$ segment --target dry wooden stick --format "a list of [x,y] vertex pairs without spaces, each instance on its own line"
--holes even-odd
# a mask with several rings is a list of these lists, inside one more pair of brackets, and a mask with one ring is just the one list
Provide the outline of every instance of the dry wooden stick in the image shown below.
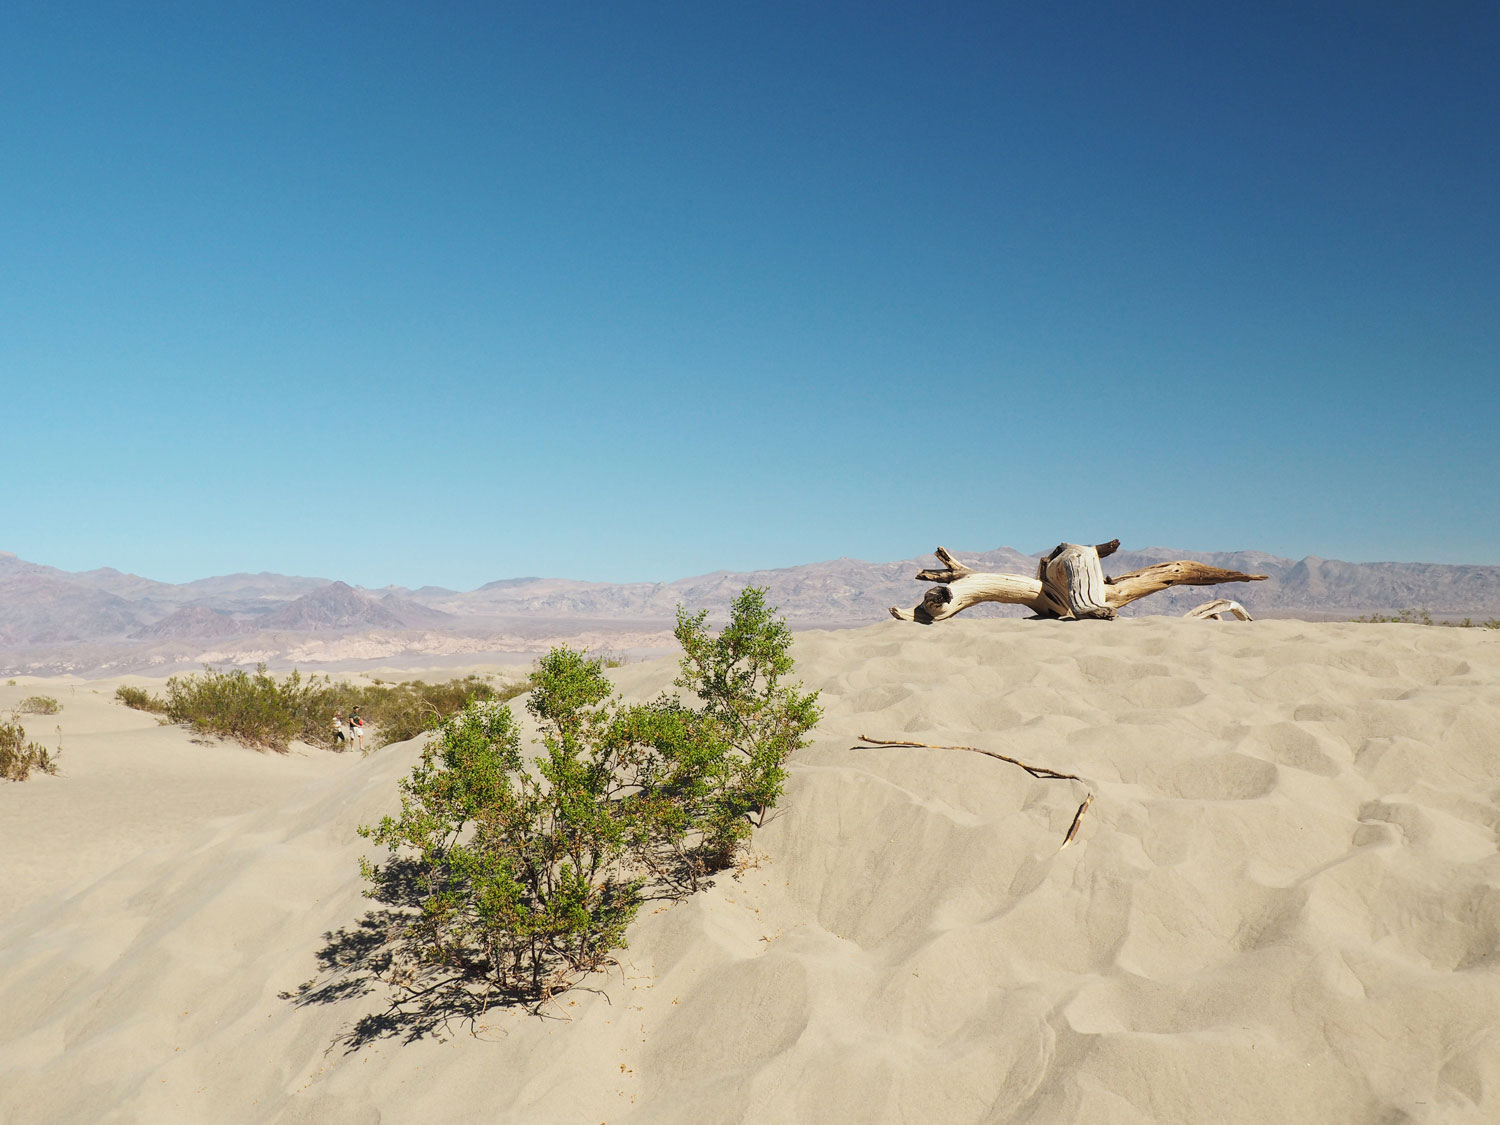
[[[858,738],[872,747],[950,749],[977,753],[995,758],[1021,768],[1034,777],[1041,779],[1074,780],[1087,785],[1086,780],[1076,775],[1059,772],[1043,766],[1035,766],[992,750],[972,746],[931,744],[912,740],[888,740],[872,738],[861,733]],[[1094,795],[1090,790],[1086,795],[1075,814],[1060,850],[1073,842],[1083,817],[1093,801]]]
[[877,746],[900,748],[923,748],[961,750],[978,753],[996,758],[1019,767],[1035,777],[1043,779],[1063,779],[1083,782],[1083,779],[1075,775],[1057,772],[1046,767],[1034,766],[994,751],[971,746],[929,744],[910,740],[885,740],[872,738],[863,734],[859,735],[861,741]]
[[1074,839],[1084,815],[1090,806],[1094,796],[1090,791],[1086,796],[1077,811],[1063,843],[1059,850],[1068,846]]

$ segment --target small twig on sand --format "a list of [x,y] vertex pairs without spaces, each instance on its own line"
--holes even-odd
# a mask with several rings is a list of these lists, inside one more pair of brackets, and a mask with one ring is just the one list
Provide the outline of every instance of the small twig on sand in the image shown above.
[[1068,846],[1074,839],[1083,817],[1090,806],[1095,795],[1088,793],[1078,809],[1063,843],[1059,850]]
[[[872,738],[861,733],[858,738],[871,746],[858,748],[885,747],[890,748],[919,748],[957,750],[977,753],[994,758],[1021,768],[1034,777],[1041,779],[1072,780],[1087,785],[1086,780],[1078,776],[1053,770],[1047,767],[1032,765],[992,750],[972,746],[931,744],[912,740],[888,740]],[[1095,795],[1089,790],[1078,808],[1060,849],[1068,846],[1075,838],[1083,818]]]

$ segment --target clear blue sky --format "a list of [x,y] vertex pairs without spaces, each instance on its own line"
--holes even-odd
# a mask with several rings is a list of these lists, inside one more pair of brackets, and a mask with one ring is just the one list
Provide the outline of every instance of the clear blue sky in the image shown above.
[[361,583],[460,586],[526,573],[628,581],[851,557],[892,560],[947,547],[1044,549],[1064,539],[1374,560],[1500,563],[1500,5],[1486,3],[671,4],[14,3],[0,9],[0,402],[5,419],[0,549],[69,570],[108,565],[169,581],[261,568]]

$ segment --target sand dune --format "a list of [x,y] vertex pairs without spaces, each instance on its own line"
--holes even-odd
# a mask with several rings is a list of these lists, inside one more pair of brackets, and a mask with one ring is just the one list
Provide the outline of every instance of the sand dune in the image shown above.
[[[62,725],[64,774],[0,787],[0,1119],[7,1122],[826,1121],[1463,1121],[1500,1119],[1500,637],[1494,631],[1300,622],[1206,623],[1147,618],[1103,624],[964,619],[925,629],[900,622],[798,636],[798,669],[827,709],[814,744],[797,758],[784,805],[755,839],[760,863],[689,900],[644,910],[618,968],[565,997],[546,1019],[498,1007],[478,1022],[360,1024],[388,1004],[386,987],[362,974],[359,825],[395,809],[395,784],[417,756],[411,743],[363,758],[308,752],[281,758],[191,739],[108,701],[115,683],[45,681],[66,709],[27,727],[39,737]],[[952,750],[855,749],[858,735],[983,746],[1087,780],[1039,780],[994,759]],[[650,695],[671,681],[670,660],[617,670],[626,695]],[[1097,795],[1071,847],[1059,847],[1085,790]],[[0,707],[37,688],[25,681],[0,690]]]

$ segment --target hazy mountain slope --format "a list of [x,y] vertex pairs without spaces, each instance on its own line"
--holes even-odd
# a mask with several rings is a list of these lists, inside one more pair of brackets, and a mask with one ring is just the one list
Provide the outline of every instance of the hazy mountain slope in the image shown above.
[[[746,572],[721,571],[659,583],[610,584],[546,578],[524,578],[495,581],[469,593],[445,593],[432,597],[413,594],[416,599],[455,614],[489,614],[497,616],[581,616],[603,618],[626,616],[665,621],[673,620],[677,605],[722,612],[746,585],[767,587],[771,601],[795,624],[861,624],[880,617],[890,605],[918,599],[923,587],[911,580],[918,570],[934,564],[932,558],[880,563],[842,558],[794,567]],[[1007,547],[994,551],[962,555],[980,569],[1006,569],[1033,573],[1038,561]]]
[[[74,574],[0,553],[0,673],[96,672],[190,667],[206,662],[332,663],[420,654],[528,653],[558,641],[648,650],[671,642],[668,633],[679,604],[720,618],[745,585],[766,586],[769,599],[795,627],[842,626],[879,622],[891,605],[912,606],[927,587],[913,576],[936,561],[929,555],[880,564],[845,558],[792,567],[748,572],[721,571],[657,583],[608,583],[541,577],[501,579],[464,593],[434,586],[362,590],[339,581],[264,573],[220,576],[181,584],[162,583],[106,568]],[[1500,567],[1401,563],[1349,563],[1313,557],[1291,560],[1256,551],[1202,552],[1151,546],[1106,558],[1105,574],[1117,574],[1179,557],[1269,577],[1263,582],[1164,591],[1125,609],[1126,615],[1178,615],[1214,596],[1233,596],[1258,616],[1351,617],[1418,606],[1443,617],[1500,618]],[[1034,574],[1039,557],[1003,547],[989,552],[953,551],[960,560],[980,570]],[[969,617],[1024,615],[1020,606],[976,606]]]
[[213,610],[203,606],[184,606],[158,621],[140,628],[130,634],[131,638],[140,640],[203,639],[220,639],[237,635],[245,631],[247,627],[226,613]]
[[272,629],[317,631],[371,627],[404,628],[407,624],[397,609],[359,592],[342,582],[334,582],[297,598],[264,619],[261,626]]
[[0,574],[0,643],[8,646],[63,643],[121,637],[139,627],[141,622],[130,602],[113,594],[91,589],[77,582],[43,573],[14,570]]

